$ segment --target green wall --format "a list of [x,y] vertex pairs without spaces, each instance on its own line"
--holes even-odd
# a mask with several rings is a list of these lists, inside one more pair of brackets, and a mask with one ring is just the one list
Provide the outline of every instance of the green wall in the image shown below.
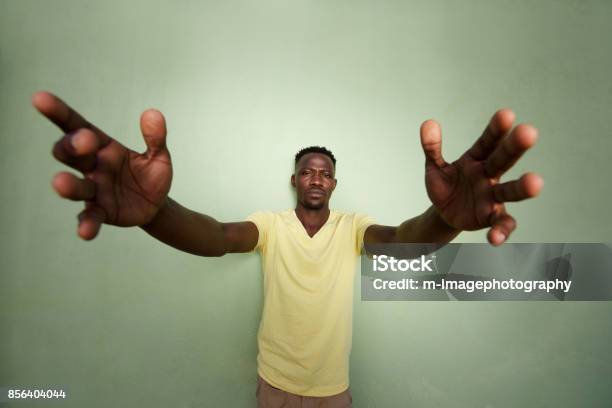
[[[520,120],[535,124],[540,129],[540,142],[508,176],[515,177],[530,169],[543,175],[547,183],[540,199],[508,207],[520,223],[510,242],[612,242],[610,174],[612,87],[612,3],[608,1],[543,0],[539,1],[216,1],[0,1],[0,385],[68,385],[72,396],[61,407],[254,407],[256,338],[262,300],[259,256],[246,254],[209,259],[182,254],[157,242],[139,230],[104,226],[98,239],[87,244],[76,237],[76,218],[80,204],[60,200],[49,186],[52,175],[64,168],[52,159],[49,149],[61,134],[30,107],[30,95],[41,88],[57,93],[107,132],[134,149],[144,149],[137,124],[140,111],[153,106],[165,112],[175,173],[171,194],[178,202],[224,221],[240,220],[255,210],[290,208],[294,200],[289,183],[293,154],[305,145],[324,144],[337,154],[339,184],[332,202],[335,208],[367,212],[382,223],[396,224],[428,207],[423,181],[423,160],[418,137],[419,123],[433,116],[443,124],[445,157],[455,159],[473,142],[497,107],[512,107]],[[504,303],[360,302],[357,280],[351,381],[355,407],[607,407],[612,405],[611,303]],[[461,235],[459,242],[484,242],[483,231]]]

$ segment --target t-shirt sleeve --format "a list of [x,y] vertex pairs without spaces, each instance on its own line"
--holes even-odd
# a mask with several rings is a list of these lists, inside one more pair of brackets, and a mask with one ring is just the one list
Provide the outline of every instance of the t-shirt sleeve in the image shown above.
[[254,223],[258,230],[258,241],[254,249],[260,251],[266,246],[267,242],[268,233],[270,229],[272,222],[273,216],[271,212],[258,211],[248,216],[246,220]]
[[354,219],[354,223],[356,234],[356,247],[355,249],[358,254],[360,254],[363,246],[364,240],[365,231],[366,231],[368,227],[376,223],[374,219],[364,214],[356,213]]

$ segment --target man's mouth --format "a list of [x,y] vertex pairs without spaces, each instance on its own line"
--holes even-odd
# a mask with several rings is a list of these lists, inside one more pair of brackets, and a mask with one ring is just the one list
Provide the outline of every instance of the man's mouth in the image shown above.
[[316,196],[314,197],[324,196],[325,194],[326,193],[322,190],[314,189],[306,191],[308,192],[305,193],[310,196]]

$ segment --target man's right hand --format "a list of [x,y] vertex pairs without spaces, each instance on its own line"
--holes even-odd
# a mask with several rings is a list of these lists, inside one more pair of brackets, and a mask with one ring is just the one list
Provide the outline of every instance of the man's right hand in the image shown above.
[[151,109],[142,113],[140,120],[140,127],[148,150],[141,154],[127,148],[94,126],[61,100],[52,94],[45,92],[39,92],[33,95],[32,102],[35,108],[66,133],[54,146],[52,151],[55,158],[61,162],[81,172],[84,177],[80,178],[68,172],[60,172],[53,178],[52,185],[56,192],[66,199],[85,201],[85,208],[79,215],[78,235],[85,240],[91,240],[97,235],[102,223],[120,226],[141,226],[151,221],[164,204],[171,185],[172,175],[171,159],[165,143],[166,135],[165,120],[161,112]]

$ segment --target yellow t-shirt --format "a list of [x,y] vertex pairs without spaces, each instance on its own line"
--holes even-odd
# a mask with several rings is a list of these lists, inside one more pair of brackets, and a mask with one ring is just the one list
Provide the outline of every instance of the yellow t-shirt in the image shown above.
[[271,385],[288,392],[304,396],[327,396],[340,393],[348,389],[349,359],[352,336],[352,318],[353,288],[356,263],[362,247],[365,230],[375,222],[364,214],[344,213],[331,210],[328,220],[311,239],[293,209],[281,212],[257,212],[247,218],[258,227],[259,237],[256,249],[261,252],[264,287],[263,312],[258,334],[258,374]]

